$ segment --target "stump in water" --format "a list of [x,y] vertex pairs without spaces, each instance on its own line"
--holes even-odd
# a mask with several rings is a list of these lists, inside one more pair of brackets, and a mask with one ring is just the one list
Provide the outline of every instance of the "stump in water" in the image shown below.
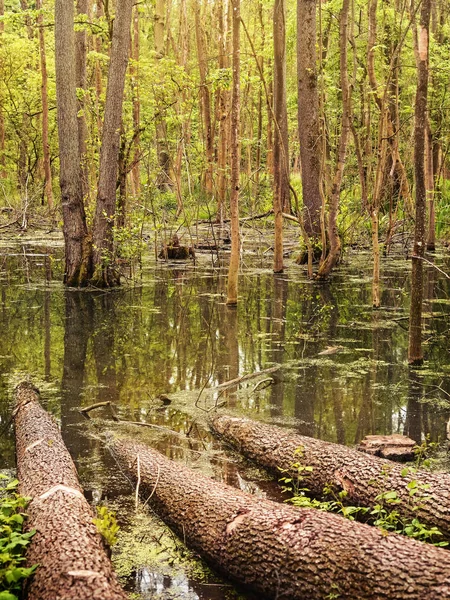
[[367,435],[360,443],[357,450],[379,457],[399,462],[404,462],[414,460],[414,450],[416,447],[416,442],[410,438],[406,436],[398,434],[390,435]]
[[16,438],[17,469],[20,494],[32,498],[27,510],[28,515],[27,528],[37,530],[27,551],[27,565],[39,564],[39,568],[31,579],[26,583],[25,596],[28,600],[126,600],[127,596],[121,589],[105,551],[104,544],[93,523],[94,516],[79,484],[75,466],[63,442],[58,426],[51,416],[40,406],[37,390],[29,384],[21,383],[16,390],[15,428]]
[[187,544],[196,550],[214,567],[235,581],[271,599],[307,600],[323,600],[327,598],[354,600],[394,599],[398,600],[415,599],[440,600],[450,597],[450,552],[394,534],[388,535],[376,528],[347,520],[340,516],[311,509],[301,509],[258,498],[212,480],[164,457],[154,450],[130,440],[115,440],[112,445],[112,450],[122,465],[138,484],[142,498],[152,503],[159,514]]
[[313,472],[302,481],[302,487],[306,487],[317,497],[322,496],[324,487],[332,485],[336,491],[346,490],[348,503],[371,507],[378,503],[377,497],[381,492],[395,491],[402,502],[394,507],[404,517],[411,520],[417,518],[427,527],[438,527],[446,540],[450,540],[450,475],[446,473],[433,473],[423,470],[411,470],[384,459],[368,455],[347,447],[300,435],[290,430],[246,419],[219,415],[212,418],[210,422],[212,431],[228,442],[232,443],[239,451],[259,464],[269,469],[276,477],[280,479],[280,469],[293,478],[298,477],[298,469],[292,466],[296,463],[313,468]]
[[169,260],[185,260],[192,257],[195,261],[195,252],[192,247],[182,246],[177,235],[175,233],[170,244],[165,244],[158,256],[162,259]]

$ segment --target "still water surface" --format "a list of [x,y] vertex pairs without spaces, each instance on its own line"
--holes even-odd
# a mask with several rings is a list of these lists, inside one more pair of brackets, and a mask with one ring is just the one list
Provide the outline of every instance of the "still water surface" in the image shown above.
[[[369,433],[405,433],[420,443],[428,435],[433,441],[445,440],[450,408],[450,314],[450,281],[433,268],[426,266],[425,334],[427,363],[423,370],[411,371],[406,364],[410,263],[400,254],[383,259],[381,310],[371,310],[370,254],[349,252],[330,285],[318,285],[307,280],[304,269],[288,258],[286,274],[273,276],[267,242],[250,244],[240,279],[240,301],[237,310],[225,306],[226,264],[209,254],[199,254],[196,266],[192,262],[173,264],[145,260],[140,285],[106,293],[64,290],[61,282],[62,246],[60,237],[43,235],[0,242],[0,468],[14,468],[13,434],[9,425],[14,385],[28,373],[41,390],[44,405],[61,421],[63,437],[76,462],[87,497],[95,503],[106,500],[118,513],[123,526],[120,543],[115,553],[116,565],[128,589],[146,598],[222,599],[236,596],[231,586],[205,573],[204,569],[148,510],[136,513],[130,486],[105,448],[105,432],[130,435],[210,476],[263,496],[280,499],[279,489],[261,472],[211,438],[205,423],[206,411],[220,403],[225,411],[295,428],[299,433],[352,446]],[[108,408],[92,412],[88,422],[77,409],[102,401],[113,401],[120,419],[169,427],[172,431],[113,423]],[[215,390],[221,383],[280,365],[272,386],[265,375],[237,386]],[[448,250],[434,259],[445,271],[450,271]]]

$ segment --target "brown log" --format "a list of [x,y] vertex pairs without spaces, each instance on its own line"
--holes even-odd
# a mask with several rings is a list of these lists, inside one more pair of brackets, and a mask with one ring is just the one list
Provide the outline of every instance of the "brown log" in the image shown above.
[[376,528],[347,520],[339,516],[312,509],[302,509],[261,499],[210,479],[164,457],[154,450],[130,440],[117,440],[112,443],[112,449],[119,462],[134,479],[139,481],[139,492],[145,501],[149,500],[160,515],[186,543],[203,555],[212,566],[237,582],[269,599],[316,600],[337,597],[341,599],[450,599],[450,554],[445,550],[393,534],[387,535]]
[[[368,455],[347,447],[300,435],[290,430],[250,420],[220,415],[212,418],[210,422],[213,432],[234,445],[245,455],[268,469],[277,477],[281,477],[280,469],[286,470],[289,476],[297,477],[298,471],[291,466],[295,463],[313,467],[313,472],[303,481],[302,486],[307,487],[315,496],[321,496],[325,486],[333,485],[336,491],[345,490],[348,494],[347,499],[349,503],[364,506],[373,506],[377,503],[376,496],[384,491],[396,491],[401,502],[394,508],[404,517],[410,519],[417,517],[425,525],[438,527],[443,534],[443,539],[450,540],[450,475],[445,473],[432,473],[419,469],[415,472],[409,471],[407,475],[402,475],[405,467],[384,459]],[[426,489],[412,497],[407,484],[413,481],[430,487]],[[300,454],[295,452],[301,448]]]
[[93,523],[94,516],[79,484],[75,466],[63,442],[58,426],[51,416],[40,406],[37,390],[29,383],[21,383],[16,390],[15,428],[16,436],[17,467],[20,494],[32,498],[27,510],[28,515],[27,528],[36,532],[27,551],[27,565],[39,564],[38,568],[31,580],[27,582],[24,597],[28,600],[126,600],[127,596],[121,589],[106,553],[102,540]]

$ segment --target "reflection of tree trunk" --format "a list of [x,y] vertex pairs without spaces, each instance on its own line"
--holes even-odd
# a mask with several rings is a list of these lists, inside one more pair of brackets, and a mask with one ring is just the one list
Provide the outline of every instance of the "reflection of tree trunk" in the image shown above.
[[51,332],[50,309],[50,301],[51,295],[49,291],[45,291],[44,294],[44,351],[45,373],[45,380],[48,381],[50,380],[51,372]]
[[115,338],[114,325],[116,321],[114,312],[115,304],[115,297],[108,294],[102,295],[95,299],[94,306],[94,324],[93,347],[96,367],[98,390],[98,401],[109,401],[116,402],[118,399],[118,394],[116,376],[116,368],[114,352],[115,350]]
[[[288,292],[288,280],[278,276],[274,276],[274,283],[273,308],[271,321],[272,331],[271,341],[272,349],[271,353],[273,362],[279,364],[283,364],[284,356],[285,328],[286,311]],[[271,416],[280,416],[283,414],[284,386],[283,380],[278,378],[271,387]]]
[[62,435],[65,443],[74,458],[81,453],[80,440],[74,426],[84,421],[80,413],[76,410],[81,404],[81,397],[84,381],[85,365],[88,341],[91,335],[93,327],[93,303],[91,295],[75,292],[65,291],[65,319],[63,375],[61,386],[61,423]]
[[[238,326],[238,318],[237,309],[233,308],[229,308],[226,313],[227,323],[227,345],[228,353],[229,375],[229,379],[232,380],[239,377],[239,349]],[[228,401],[228,407],[234,407],[236,404],[236,396],[237,386],[235,387],[231,387],[227,389]]]
[[423,392],[422,383],[417,374],[412,369],[409,373],[409,392],[406,417],[404,431],[404,435],[408,436],[420,445],[422,441],[422,406],[420,402]]

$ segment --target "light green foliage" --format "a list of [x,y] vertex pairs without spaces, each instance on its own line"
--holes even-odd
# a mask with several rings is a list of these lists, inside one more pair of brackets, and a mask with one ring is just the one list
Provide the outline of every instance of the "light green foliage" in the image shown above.
[[[448,542],[438,540],[443,535],[437,527],[428,527],[421,523],[418,517],[407,519],[402,516],[398,508],[403,502],[395,490],[382,490],[375,498],[375,503],[372,507],[350,506],[346,501],[348,494],[345,490],[337,492],[331,484],[324,487],[322,499],[312,498],[307,486],[307,478],[313,474],[313,467],[303,465],[299,462],[294,462],[291,467],[296,473],[294,477],[284,477],[280,479],[284,485],[283,490],[293,495],[287,501],[295,506],[303,508],[314,508],[326,512],[337,513],[350,520],[355,520],[371,524],[387,532],[393,532],[411,537],[420,541],[443,547],[447,546]],[[409,511],[418,513],[424,501],[430,498],[428,492],[430,486],[413,479],[407,483]],[[402,471],[402,476],[406,478],[417,471],[414,467],[405,467]],[[301,456],[303,450],[299,449],[295,452]],[[373,485],[378,484],[374,480]]]
[[114,546],[118,540],[118,534],[120,527],[117,522],[115,512],[110,511],[107,506],[100,506],[96,508],[98,517],[93,519],[93,521],[96,526],[98,531],[102,536],[109,547]]
[[25,560],[25,552],[35,532],[23,533],[23,524],[26,517],[24,512],[29,499],[21,496],[16,492],[18,481],[9,479],[0,473],[0,479],[4,484],[0,489],[0,589],[0,600],[17,600],[22,586],[23,580],[30,576],[36,569],[38,565],[28,568],[21,566]]

